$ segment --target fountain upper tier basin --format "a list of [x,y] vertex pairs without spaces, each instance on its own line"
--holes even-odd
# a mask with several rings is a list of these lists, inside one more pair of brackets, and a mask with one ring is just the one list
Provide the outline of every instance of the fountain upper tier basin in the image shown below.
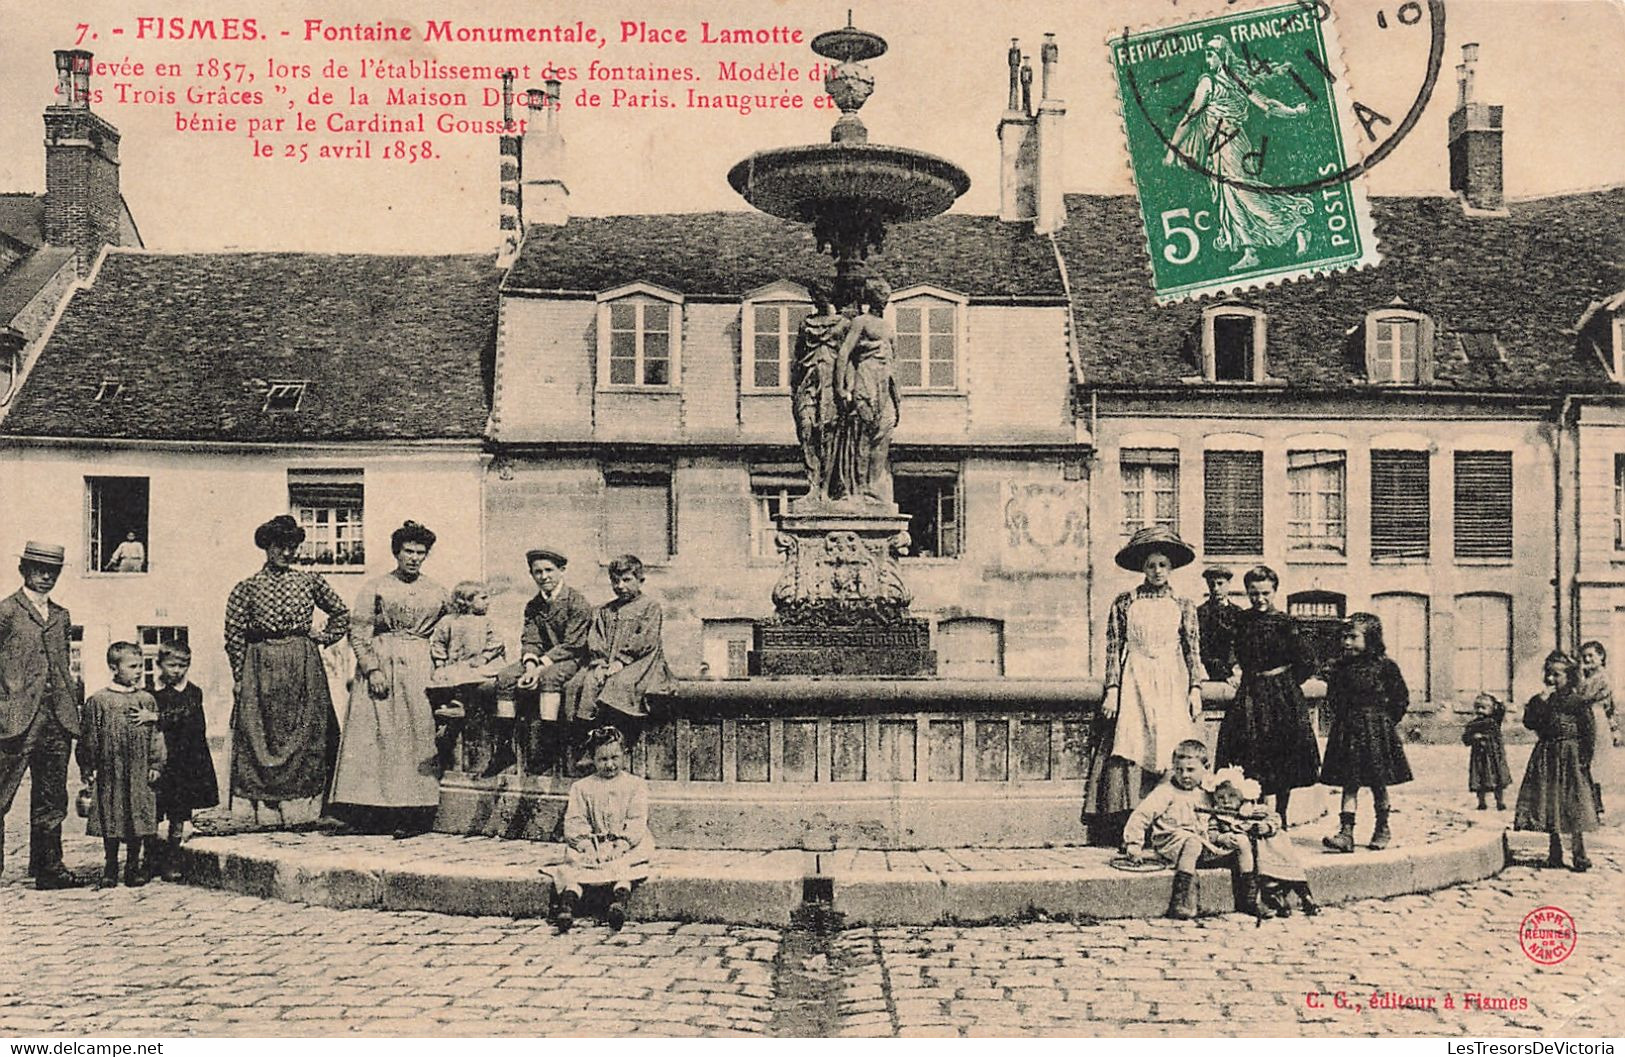
[[754,207],[781,219],[812,222],[837,211],[863,211],[887,222],[924,220],[944,212],[971,186],[968,175],[948,160],[924,152],[893,146],[845,143],[828,143],[760,151],[735,165],[728,174],[730,185]]

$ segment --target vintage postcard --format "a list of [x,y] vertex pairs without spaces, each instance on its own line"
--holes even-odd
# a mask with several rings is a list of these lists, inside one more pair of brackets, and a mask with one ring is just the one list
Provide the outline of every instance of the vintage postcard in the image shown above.
[[629,0],[525,7],[459,0],[138,8],[122,0],[0,4],[0,558],[0,1031],[19,1054],[278,1040],[616,1038],[1361,1038],[1480,1056],[1510,1038],[1541,1054],[1611,1054],[1622,1029],[1625,751],[1612,683],[1625,642],[1625,11],[1614,0],[1135,0],[830,4]]

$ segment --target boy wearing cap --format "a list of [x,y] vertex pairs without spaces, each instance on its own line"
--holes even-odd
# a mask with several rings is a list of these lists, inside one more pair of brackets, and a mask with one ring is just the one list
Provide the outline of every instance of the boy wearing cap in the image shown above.
[[24,582],[18,591],[0,602],[0,739],[0,870],[4,860],[4,815],[8,813],[25,770],[31,773],[30,823],[31,861],[38,890],[73,888],[81,884],[62,864],[61,827],[67,812],[67,774],[71,743],[80,732],[80,715],[70,663],[69,636],[71,621],[68,611],[49,599],[64,564],[65,548],[29,540],[20,556],[19,572]]
[[553,549],[536,548],[526,553],[528,569],[539,591],[525,606],[520,663],[504,670],[497,679],[497,713],[494,724],[496,751],[480,777],[493,778],[517,764],[513,742],[516,714],[515,691],[535,691],[538,695],[540,717],[557,720],[564,687],[579,669],[586,654],[593,609],[582,594],[564,583],[567,558]]
[[1199,625],[1202,662],[1209,680],[1226,681],[1234,670],[1234,639],[1236,618],[1242,610],[1230,601],[1228,587],[1234,575],[1228,567],[1216,566],[1204,570],[1203,577],[1207,584],[1208,596],[1197,608]]

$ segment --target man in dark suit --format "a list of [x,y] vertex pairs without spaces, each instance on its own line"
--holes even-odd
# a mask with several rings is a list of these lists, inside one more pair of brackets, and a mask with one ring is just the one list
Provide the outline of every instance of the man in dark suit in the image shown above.
[[70,663],[70,617],[67,610],[48,599],[64,565],[64,547],[29,541],[20,557],[21,589],[0,602],[0,870],[4,862],[4,816],[9,811],[26,769],[31,774],[31,861],[37,889],[77,888],[80,882],[62,865],[61,829],[67,813],[67,775],[71,742],[80,732],[79,708]]
[[501,774],[517,762],[512,735],[515,724],[515,698],[518,693],[536,693],[539,719],[558,720],[564,687],[579,670],[587,655],[587,640],[594,609],[580,592],[564,584],[567,557],[556,551],[540,547],[527,552],[527,566],[539,592],[526,604],[521,640],[521,661],[502,672],[497,678],[496,751],[481,777],[488,778]]
[[1233,575],[1230,569],[1223,567],[1211,567],[1203,573],[1208,589],[1208,598],[1197,607],[1199,627],[1201,659],[1209,680],[1225,681],[1231,678],[1235,665],[1234,643],[1236,618],[1242,610],[1230,602],[1228,587]]

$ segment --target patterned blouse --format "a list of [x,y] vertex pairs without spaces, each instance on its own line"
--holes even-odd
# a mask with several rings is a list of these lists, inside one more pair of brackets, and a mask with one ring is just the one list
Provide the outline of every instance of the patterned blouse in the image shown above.
[[1106,658],[1104,685],[1107,689],[1120,685],[1122,670],[1128,643],[1128,612],[1135,599],[1165,597],[1174,599],[1180,611],[1180,653],[1189,674],[1189,686],[1198,687],[1206,676],[1200,657],[1201,644],[1197,606],[1187,599],[1175,596],[1171,586],[1155,588],[1142,584],[1133,590],[1123,592],[1116,597],[1108,614]]
[[[349,608],[322,576],[302,569],[277,569],[268,564],[253,575],[237,584],[228,596],[225,621],[225,645],[235,679],[240,680],[248,643],[267,639],[310,635],[319,645],[330,645],[345,637],[349,623]],[[320,608],[328,618],[320,634],[311,635],[314,608]]]

